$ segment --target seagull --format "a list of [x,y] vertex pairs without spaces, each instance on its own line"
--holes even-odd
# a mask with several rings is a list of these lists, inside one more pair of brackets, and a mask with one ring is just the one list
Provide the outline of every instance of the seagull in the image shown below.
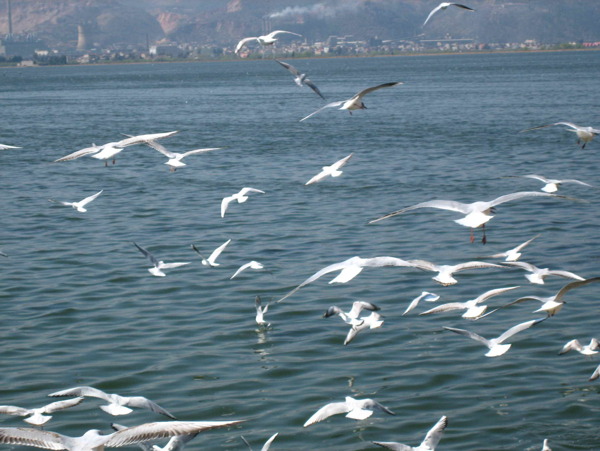
[[599,378],[600,376],[600,364],[595,370],[592,375],[589,379],[589,381],[593,381]]
[[374,444],[395,451],[434,451],[438,444],[444,431],[448,424],[448,420],[446,416],[442,416],[434,426],[429,430],[421,444],[417,447],[413,447],[398,443],[399,442],[383,442],[373,441]]
[[408,260],[409,265],[424,270],[439,272],[432,279],[444,286],[454,285],[458,281],[451,275],[457,272],[470,269],[495,268],[502,268],[503,266],[491,263],[476,261],[470,261],[455,265],[437,265],[425,260]]
[[550,270],[547,268],[539,268],[532,264],[526,262],[516,261],[514,262],[505,262],[503,264],[522,268],[532,274],[525,274],[525,276],[532,284],[544,284],[544,279],[548,276],[553,275],[582,281],[586,279],[569,271],[559,270]]
[[533,312],[544,312],[549,316],[553,316],[561,310],[565,302],[562,299],[566,293],[575,288],[589,284],[589,283],[600,282],[600,277],[595,277],[580,281],[572,282],[566,285],[559,290],[556,295],[546,297],[528,296],[520,298],[512,302],[485,314],[484,317],[500,309],[505,308],[518,303],[529,300],[535,300],[541,302],[542,306]]
[[363,258],[355,256],[338,263],[331,264],[320,270],[305,280],[299,285],[283,297],[276,302],[280,302],[293,294],[304,286],[316,280],[322,276],[331,272],[341,271],[336,277],[329,282],[330,284],[335,283],[345,283],[351,280],[363,271],[362,270],[366,267],[402,266],[405,267],[415,266],[407,261],[399,258],[385,256],[369,258]]
[[300,87],[304,84],[309,87],[318,95],[325,101],[325,98],[315,84],[311,80],[307,78],[307,75],[302,73],[292,65],[275,59],[275,61],[286,69],[295,77],[294,80],[296,84]]
[[5,414],[26,417],[23,421],[36,426],[41,426],[47,423],[53,416],[43,414],[50,414],[54,412],[78,405],[85,399],[82,397],[78,397],[72,399],[54,402],[39,408],[29,409],[21,407],[6,405],[0,406],[0,414]]
[[156,259],[150,252],[138,245],[135,242],[133,243],[144,256],[148,258],[153,265],[153,267],[148,269],[151,274],[158,277],[163,277],[167,275],[161,270],[166,269],[176,268],[178,267],[190,264],[192,262],[183,262],[165,263]]
[[[190,441],[198,435],[198,432],[190,434],[173,436],[164,447],[160,447],[156,445],[150,445],[150,441],[146,442],[140,442],[136,444],[144,451],[181,451],[185,448],[185,444]],[[127,429],[127,427],[116,423],[111,423],[112,428],[117,431]]]
[[242,47],[251,41],[256,40],[260,45],[264,46],[268,45],[272,45],[278,40],[274,37],[283,33],[297,36],[302,37],[302,35],[295,33],[283,30],[276,30],[266,35],[262,35],[257,37],[247,37],[240,40],[236,46],[234,53],[238,54]]
[[220,150],[223,148],[203,148],[192,150],[182,153],[173,152],[168,150],[161,144],[154,140],[150,140],[145,143],[165,156],[170,159],[164,163],[170,167],[170,171],[173,172],[178,168],[186,166],[186,164],[182,162],[182,159],[188,156],[197,154],[204,153],[216,150]]
[[89,430],[82,437],[70,437],[54,432],[30,428],[0,428],[0,443],[22,445],[55,450],[78,451],[102,451],[106,448],[126,446],[154,439],[198,433],[206,430],[238,424],[242,421],[173,421],[149,423],[127,428],[104,436],[96,429]]
[[525,132],[559,125],[563,125],[570,128],[566,130],[577,134],[577,144],[580,145],[581,149],[584,149],[587,143],[593,140],[596,135],[600,134],[600,129],[596,129],[590,126],[579,126],[570,122],[558,122],[556,123],[534,127],[523,130],[520,132]]
[[419,314],[422,315],[426,315],[457,310],[467,310],[462,316],[463,318],[472,320],[477,319],[482,316],[488,307],[485,305],[478,305],[490,298],[518,288],[520,286],[511,286],[513,287],[508,287],[489,290],[476,298],[465,302],[457,302],[442,304]]
[[[278,435],[278,433],[275,433],[267,440],[261,449],[261,451],[269,451],[270,447],[270,446],[275,439]],[[248,447],[250,451],[252,451],[252,448],[247,440],[242,436],[241,437],[241,438]]]
[[[352,306],[352,308],[349,312],[345,312],[336,306],[332,306],[322,315],[325,318],[338,314],[342,319],[342,320],[351,326],[351,328],[346,337],[344,343],[346,345],[351,342],[360,331],[368,328],[372,329],[381,327],[383,323],[382,316],[375,312],[380,310],[380,308],[374,304],[364,301],[355,301]],[[363,317],[359,317],[362,310],[368,310],[372,312],[369,316]]]
[[532,238],[525,242],[515,247],[504,252],[499,253],[488,256],[482,257],[480,258],[505,258],[505,262],[513,262],[518,260],[521,256],[521,250],[528,245],[534,240],[540,236],[540,233]]
[[310,180],[304,184],[308,185],[319,182],[328,176],[335,177],[339,177],[343,172],[339,169],[342,167],[348,162],[353,155],[352,153],[336,162],[330,166],[323,166],[322,171],[310,179]]
[[22,147],[11,146],[9,145],[0,144],[0,150],[15,149],[21,149]]
[[268,327],[270,326],[270,323],[266,322],[264,319],[264,314],[268,311],[269,305],[270,304],[266,304],[263,308],[261,304],[261,300],[260,296],[256,296],[255,301],[256,312],[256,316],[255,318],[256,322],[259,326]]
[[592,185],[586,183],[575,179],[550,179],[540,175],[532,174],[520,176],[520,177],[525,178],[529,178],[541,181],[546,184],[540,189],[547,193],[555,193],[559,188],[561,184],[568,183],[572,183],[590,187],[592,187]]
[[247,201],[249,193],[266,193],[263,191],[258,189],[247,187],[243,187],[239,192],[227,197],[223,198],[221,204],[221,217],[224,217],[225,213],[227,210],[229,203],[235,200],[239,203],[243,203]]
[[442,2],[435,8],[431,11],[422,26],[425,26],[426,24],[435,13],[441,10],[445,10],[446,9],[450,6],[454,6],[470,11],[475,11],[475,10],[467,6],[458,3],[450,2]]
[[133,411],[127,406],[147,409],[156,413],[164,415],[175,420],[175,417],[164,409],[152,401],[144,397],[140,396],[127,397],[116,394],[109,394],[90,386],[79,386],[56,392],[49,394],[50,397],[63,397],[67,396],[88,397],[92,397],[102,399],[110,403],[99,407],[104,411],[114,416],[130,414]]
[[436,294],[425,291],[423,291],[419,296],[413,299],[405,311],[402,315],[403,316],[405,315],[416,307],[421,300],[423,300],[427,302],[434,302],[438,300],[439,300],[440,296]]
[[311,425],[324,420],[333,415],[345,413],[347,418],[358,420],[363,420],[371,416],[376,409],[391,415],[395,415],[391,410],[376,401],[372,399],[366,399],[358,400],[348,396],[346,397],[344,402],[337,402],[328,404],[321,408],[304,423],[303,427],[307,427]]
[[57,201],[53,199],[49,199],[50,202],[57,203],[66,206],[70,206],[79,212],[86,212],[87,210],[85,207],[86,205],[94,200],[101,194],[102,194],[103,190],[102,190],[91,196],[87,197],[82,200],[78,202],[69,202]]
[[494,357],[502,355],[508,351],[512,344],[502,344],[508,339],[514,335],[535,325],[547,319],[547,317],[528,321],[515,325],[496,338],[490,339],[489,340],[473,332],[467,330],[454,328],[445,326],[444,329],[466,336],[481,343],[490,349],[485,355],[488,357]]
[[249,268],[258,270],[264,268],[264,265],[256,261],[251,261],[239,267],[236,271],[230,278],[230,280],[234,278],[240,274],[243,271]]
[[114,165],[116,155],[122,151],[126,147],[139,144],[148,144],[153,141],[171,136],[179,132],[177,131],[173,131],[171,132],[130,136],[122,140],[114,142],[111,142],[98,146],[94,144],[90,147],[82,149],[55,160],[55,162],[69,161],[75,159],[88,155],[92,156],[93,158],[105,160],[105,166],[108,166],[108,160],[112,158]]
[[9,256],[5,253],[1,251],[0,252],[0,256],[7,257]]
[[348,110],[351,115],[352,110],[363,109],[367,108],[362,101],[362,99],[365,95],[382,88],[385,88],[403,84],[403,82],[389,82],[365,89],[356,94],[349,99],[329,103],[322,107],[300,120],[303,121],[309,118],[327,108],[339,107],[340,110]]
[[589,344],[584,346],[576,339],[567,342],[559,352],[559,355],[567,353],[571,350],[575,350],[584,355],[590,356],[599,352],[595,349],[600,349],[600,344],[596,338],[592,338]]
[[[564,198],[564,196],[540,192],[516,192],[501,196],[491,201],[478,201],[471,203],[464,203],[448,200],[436,200],[428,201],[398,210],[375,219],[368,222],[370,224],[413,210],[421,208],[434,208],[459,212],[465,215],[463,218],[453,221],[461,225],[473,229],[483,227],[483,235],[482,242],[484,245],[487,241],[485,233],[485,224],[492,219],[495,212],[495,207],[506,202],[517,200],[527,197],[546,196],[559,197]],[[471,231],[471,243],[475,240]]]
[[216,260],[231,241],[229,238],[227,241],[218,247],[212,252],[208,258],[205,258],[196,247],[193,243],[191,246],[194,251],[199,254],[202,259],[202,265],[211,267],[215,267],[221,265],[218,263],[216,263]]
[[552,451],[548,444],[548,439],[544,439],[543,443],[543,447],[541,451]]

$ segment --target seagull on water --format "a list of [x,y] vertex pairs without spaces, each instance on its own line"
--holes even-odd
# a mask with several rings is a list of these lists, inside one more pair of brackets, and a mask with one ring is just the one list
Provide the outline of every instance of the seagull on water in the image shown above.
[[280,34],[289,34],[297,36],[302,38],[302,35],[292,32],[283,30],[276,30],[266,35],[262,35],[257,37],[247,37],[240,40],[236,46],[234,53],[238,54],[242,47],[248,43],[255,40],[262,46],[273,45],[277,40],[276,36]]
[[340,271],[340,273],[328,283],[345,283],[351,280],[363,271],[364,267],[374,267],[395,266],[410,267],[414,265],[405,260],[398,258],[385,256],[369,258],[363,258],[355,256],[338,263],[331,264],[320,270],[305,280],[299,285],[276,302],[280,302],[293,294],[304,286],[316,280],[322,276],[331,272]]
[[349,99],[329,103],[322,107],[300,120],[303,121],[309,118],[327,108],[339,107],[340,110],[348,110],[350,114],[352,114],[352,110],[367,109],[362,100],[365,95],[377,90],[402,84],[404,82],[391,82],[382,84],[362,90]]
[[137,248],[144,256],[148,258],[153,265],[153,267],[148,269],[151,274],[158,277],[163,277],[167,275],[161,270],[166,269],[171,269],[190,264],[192,262],[181,262],[167,263],[158,260],[147,250],[138,245],[134,241],[133,245],[134,244]]
[[307,427],[311,425],[324,420],[333,415],[345,413],[347,418],[358,420],[363,420],[369,417],[373,414],[374,410],[378,410],[391,415],[395,415],[392,411],[378,402],[371,399],[366,399],[358,400],[351,397],[346,397],[344,402],[338,402],[327,404],[321,408],[304,423],[303,427]]
[[292,65],[278,60],[274,60],[286,69],[295,77],[294,80],[296,84],[301,88],[303,84],[309,87],[318,95],[325,101],[325,98],[315,84],[309,79],[308,79],[306,74],[302,73]]
[[51,403],[39,408],[29,409],[21,407],[6,405],[0,406],[0,414],[4,414],[25,417],[23,421],[36,426],[41,426],[47,423],[52,417],[51,415],[46,415],[61,410],[75,406],[81,403],[85,399],[82,397],[77,397],[72,399],[54,402]]
[[89,430],[82,437],[70,437],[54,432],[30,428],[0,428],[0,443],[22,445],[54,450],[79,451],[102,451],[106,448],[121,447],[161,438],[199,433],[203,431],[237,424],[241,421],[173,421],[149,423],[131,427],[103,436],[98,429]]
[[221,265],[218,263],[216,263],[216,260],[231,241],[229,238],[227,241],[218,247],[210,254],[208,258],[205,258],[200,252],[194,244],[191,245],[192,249],[199,254],[202,259],[202,265],[211,267],[215,267]]
[[23,147],[12,146],[8,145],[0,144],[0,150],[15,149],[20,149]]
[[495,268],[502,268],[503,266],[491,263],[476,261],[471,261],[462,263],[455,265],[437,265],[431,262],[424,260],[420,260],[408,260],[409,266],[415,267],[422,270],[437,272],[438,274],[432,278],[435,281],[444,286],[454,285],[458,282],[452,275],[457,272],[472,269]]
[[225,213],[227,210],[230,203],[235,200],[239,203],[243,203],[247,201],[249,193],[260,193],[264,194],[265,192],[261,190],[249,187],[243,187],[239,192],[227,197],[223,198],[221,204],[221,217],[224,217]]
[[593,186],[589,184],[575,179],[550,179],[540,175],[534,174],[529,174],[521,176],[514,176],[517,177],[528,178],[538,180],[546,184],[540,189],[547,193],[555,193],[559,188],[561,184],[568,183],[572,183],[590,187]]
[[517,261],[521,256],[521,250],[525,248],[528,245],[534,240],[540,236],[540,233],[532,238],[525,242],[515,247],[504,252],[499,253],[488,256],[480,257],[483,258],[505,258],[505,262],[510,262]]
[[596,350],[600,348],[600,344],[596,338],[592,338],[589,345],[583,345],[576,339],[567,342],[559,352],[558,355],[564,354],[572,350],[575,350],[582,354],[586,356],[590,356],[599,352]]
[[[271,445],[275,439],[278,435],[278,433],[275,433],[267,440],[261,449],[261,451],[269,451]],[[252,451],[252,448],[248,441],[242,436],[241,437],[241,438],[248,447],[250,451]]]
[[479,342],[489,348],[489,351],[484,355],[488,357],[494,357],[502,355],[508,351],[512,344],[505,344],[503,343],[514,335],[535,325],[547,319],[547,317],[542,318],[528,321],[516,325],[512,327],[499,336],[489,340],[473,332],[467,330],[449,327],[444,327],[445,330],[448,330],[468,337]]
[[440,296],[436,294],[425,291],[423,291],[419,296],[413,299],[405,311],[402,315],[403,316],[413,310],[419,303],[422,300],[426,302],[434,302],[439,300]]
[[566,198],[563,196],[540,192],[516,192],[501,196],[491,201],[478,201],[471,203],[464,203],[448,200],[435,200],[423,202],[385,215],[368,222],[370,224],[413,210],[423,208],[434,208],[459,212],[465,215],[463,218],[453,221],[463,226],[471,228],[471,242],[474,242],[473,229],[480,227],[484,228],[482,242],[484,245],[487,241],[485,233],[485,224],[492,219],[495,212],[495,207],[503,203],[528,197],[548,196]]
[[86,205],[94,200],[101,194],[102,194],[103,190],[102,190],[91,196],[87,197],[80,201],[76,202],[69,202],[57,201],[53,199],[47,199],[51,202],[60,204],[64,206],[70,206],[79,212],[86,212],[87,210],[85,207]]
[[482,316],[488,307],[485,305],[479,305],[483,302],[490,298],[518,288],[520,286],[504,287],[487,291],[476,298],[465,302],[457,302],[442,304],[419,314],[422,315],[427,315],[437,313],[459,310],[467,310],[462,316],[463,318],[473,320],[477,319]]
[[344,172],[340,170],[353,156],[353,152],[347,156],[339,160],[333,164],[329,166],[323,166],[322,171],[310,179],[310,180],[304,184],[308,185],[319,182],[328,176],[334,177],[338,177]]
[[258,325],[264,327],[269,327],[270,323],[266,322],[264,319],[264,314],[268,311],[269,305],[270,304],[268,304],[263,307],[262,305],[260,296],[256,296],[255,301],[256,315],[255,320]]
[[435,8],[431,11],[422,26],[425,26],[432,16],[439,11],[447,9],[450,6],[454,6],[470,11],[475,11],[475,10],[469,7],[462,4],[451,2],[442,2]]
[[532,274],[525,274],[525,276],[532,284],[544,284],[544,279],[548,276],[553,275],[582,281],[586,279],[569,271],[559,270],[551,270],[547,268],[539,268],[536,266],[526,262],[516,261],[514,262],[504,262],[505,265],[519,267]]
[[395,451],[434,451],[438,444],[444,431],[448,424],[448,420],[446,416],[442,416],[434,426],[429,430],[424,439],[418,447],[413,447],[396,442],[383,442],[373,441],[374,444]]
[[67,396],[88,397],[92,397],[102,399],[110,403],[99,407],[104,411],[114,416],[130,414],[132,411],[131,407],[148,409],[156,413],[164,415],[175,420],[175,417],[164,409],[152,401],[142,396],[135,396],[129,397],[106,393],[101,390],[88,386],[79,386],[55,392],[47,395],[51,397],[63,397]]
[[[170,438],[170,439],[164,447],[161,447],[157,445],[151,444],[151,441],[136,443],[144,451],[181,451],[185,448],[185,444],[190,441],[198,435],[198,432],[190,434],[182,435],[177,435]],[[111,423],[112,428],[117,431],[127,429],[127,427],[116,423]]]
[[579,126],[570,122],[558,122],[556,123],[534,127],[523,130],[520,132],[525,132],[559,125],[563,125],[569,128],[565,130],[576,133],[577,137],[577,143],[583,150],[587,143],[593,140],[596,135],[600,134],[600,129],[597,129],[590,126]]
[[243,271],[249,268],[257,270],[263,269],[264,265],[259,262],[255,261],[251,261],[247,263],[246,263],[238,268],[234,274],[230,277],[230,280],[236,277]]
[[[331,306],[323,315],[324,319],[334,315],[339,315],[345,323],[349,324],[351,328],[346,337],[344,343],[346,345],[351,342],[360,331],[368,328],[370,329],[379,328],[383,323],[382,316],[375,312],[380,310],[380,308],[374,304],[364,301],[355,301],[352,306],[352,308],[349,312],[345,312],[336,306]],[[368,310],[372,312],[369,316],[360,317],[361,310]]]

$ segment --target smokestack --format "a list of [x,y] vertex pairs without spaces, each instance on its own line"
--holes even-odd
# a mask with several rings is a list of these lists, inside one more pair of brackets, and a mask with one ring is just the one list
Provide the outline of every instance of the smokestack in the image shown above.
[[12,15],[11,4],[11,0],[7,0],[7,5],[8,25],[8,34],[10,37],[13,33],[12,22]]
[[78,31],[78,35],[77,50],[82,51],[87,49],[87,41],[85,33],[85,30],[83,25],[78,25],[77,27]]

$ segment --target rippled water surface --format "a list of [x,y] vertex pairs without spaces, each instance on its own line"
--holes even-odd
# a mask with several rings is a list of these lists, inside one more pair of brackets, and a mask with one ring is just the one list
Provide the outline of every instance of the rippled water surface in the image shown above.
[[[432,280],[433,273],[407,268],[368,268],[347,284],[328,284],[335,273],[314,281],[280,303],[273,303],[320,268],[353,257],[390,256],[454,264],[501,252],[540,234],[524,251],[522,259],[540,266],[568,270],[587,278],[600,275],[598,176],[599,139],[579,150],[575,135],[557,127],[518,134],[525,128],[562,121],[598,127],[600,52],[300,60],[292,63],[307,73],[330,101],[345,99],[368,86],[398,80],[405,84],[366,95],[367,110],[349,113],[330,108],[302,123],[298,120],[323,105],[310,90],[297,88],[289,74],[273,61],[0,69],[1,143],[23,147],[0,152],[1,210],[0,249],[10,257],[0,259],[1,334],[3,363],[0,403],[34,408],[48,402],[47,393],[84,384],[126,395],[143,394],[184,420],[248,419],[238,427],[202,433],[187,449],[244,449],[241,434],[256,448],[278,431],[272,450],[375,450],[370,441],[398,441],[416,446],[442,414],[450,419],[439,450],[538,450],[546,437],[553,449],[600,450],[598,382],[587,382],[600,360],[575,353],[557,355],[563,344],[575,337],[584,342],[597,335],[600,285],[591,284],[571,291],[560,314],[514,337],[508,354],[487,359],[483,345],[444,330],[443,326],[465,328],[491,338],[515,324],[539,317],[537,302],[524,302],[472,323],[456,312],[419,317],[429,303],[402,317],[409,302],[423,291],[436,292],[443,302],[471,300],[488,289],[519,285],[519,289],[488,301],[495,307],[525,295],[549,296],[569,282],[553,276],[543,285],[531,285],[519,269],[486,269],[461,272],[455,286],[442,287]],[[509,177],[527,174],[583,180],[595,188],[565,183],[559,192],[570,198],[535,198],[501,204],[487,228],[488,243],[469,242],[469,230],[453,222],[460,214],[432,209],[417,210],[368,226],[367,220],[430,199],[489,200],[514,191],[538,191],[543,184],[531,179]],[[199,147],[225,147],[212,153],[187,157],[187,167],[170,173],[160,153],[143,145],[126,148],[109,167],[90,157],[59,163],[53,160],[93,143],[101,144],[132,135],[179,130],[162,144],[179,153]],[[374,398],[397,413],[354,422],[339,415],[304,429],[303,424],[319,407],[347,396]],[[46,429],[77,436],[92,427],[108,432],[112,418],[98,408],[99,400],[89,399],[77,407],[56,413]],[[331,304],[347,310],[355,299],[378,304],[385,321],[382,328],[361,332],[351,344],[342,345],[348,328],[338,317],[321,318]],[[131,243],[136,242],[163,260],[192,262],[159,278],[148,274],[149,263]],[[303,184],[322,168],[353,152],[342,176],[309,186]],[[265,190],[242,204],[232,203],[224,218],[220,218],[220,200],[246,186]],[[231,238],[215,269],[203,266],[190,244],[207,253]],[[272,328],[259,331],[254,321],[254,297],[271,303],[267,316]],[[84,214],[47,200],[76,201],[104,189]],[[140,410],[115,420],[127,425],[162,419]],[[265,271],[248,270],[230,281],[235,269],[252,259],[264,263]],[[19,418],[2,416],[2,426],[23,426]]]

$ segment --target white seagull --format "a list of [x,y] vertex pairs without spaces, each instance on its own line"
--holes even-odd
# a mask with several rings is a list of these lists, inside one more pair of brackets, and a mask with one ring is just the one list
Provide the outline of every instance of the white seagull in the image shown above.
[[600,364],[595,370],[589,379],[589,381],[593,381],[599,378],[600,376]]
[[319,182],[328,176],[334,177],[338,177],[344,172],[340,170],[353,156],[353,152],[347,156],[339,160],[333,164],[329,166],[323,166],[322,171],[310,179],[310,180],[304,184],[308,185]]
[[437,265],[431,262],[424,260],[420,260],[408,260],[409,266],[415,267],[422,270],[437,272],[438,274],[432,278],[435,281],[444,286],[454,285],[458,282],[452,275],[457,272],[472,269],[497,268],[503,268],[503,266],[491,263],[476,261],[471,261],[462,263],[455,265]]
[[87,210],[85,207],[86,205],[94,200],[101,194],[102,194],[103,190],[102,190],[91,196],[87,197],[82,200],[78,202],[69,202],[57,201],[53,199],[49,199],[50,202],[57,203],[66,206],[70,206],[79,212],[86,212]]
[[567,353],[571,350],[575,350],[584,355],[589,356],[593,355],[599,352],[596,350],[600,348],[600,344],[596,338],[592,338],[589,345],[583,345],[576,339],[567,342],[559,352],[559,355]]
[[261,303],[261,299],[260,296],[256,296],[255,301],[256,315],[255,320],[256,322],[259,326],[268,327],[270,326],[270,323],[266,322],[264,318],[264,314],[268,311],[269,305],[270,304],[268,304],[263,307]]
[[541,189],[543,191],[549,193],[555,193],[559,188],[561,184],[568,183],[572,183],[590,187],[593,187],[589,184],[575,179],[553,179],[547,178],[543,176],[534,174],[528,174],[519,177],[525,178],[529,178],[541,181],[545,184]]
[[110,404],[99,406],[102,410],[114,416],[125,415],[132,412],[131,407],[148,409],[156,413],[164,415],[175,420],[175,417],[164,409],[152,401],[142,396],[135,396],[129,397],[116,394],[109,394],[90,386],[80,386],[59,391],[49,394],[50,397],[63,397],[67,396],[88,397],[92,397],[102,399]]
[[541,451],[552,451],[548,444],[548,439],[544,439],[543,443],[543,447]]
[[144,256],[148,258],[153,265],[153,267],[148,269],[151,274],[158,277],[163,277],[167,275],[161,270],[166,269],[171,269],[190,264],[192,262],[182,262],[166,263],[162,261],[157,260],[150,252],[138,245],[134,241],[133,245],[134,244],[137,248]]
[[[269,451],[271,445],[275,439],[278,435],[278,433],[275,433],[267,440],[261,449],[261,451]],[[248,447],[250,451],[252,451],[252,448],[248,441],[242,436],[241,437],[241,438]]]
[[264,269],[264,265],[259,262],[255,261],[251,261],[247,263],[246,263],[241,266],[236,271],[230,278],[230,280],[236,277],[243,271],[249,268],[257,270]]
[[431,11],[422,26],[425,26],[426,24],[435,13],[441,10],[445,10],[446,9],[450,6],[455,6],[469,11],[473,11],[475,10],[471,8],[462,4],[451,2],[442,2],[435,8]]
[[303,427],[307,427],[311,425],[324,420],[333,415],[345,413],[347,418],[358,420],[363,420],[371,416],[376,409],[391,415],[395,415],[391,410],[376,401],[372,399],[366,399],[358,400],[351,397],[346,397],[344,402],[330,403],[321,408],[304,423]]
[[308,79],[306,74],[302,73],[292,65],[278,60],[274,60],[286,69],[294,76],[294,80],[296,84],[301,88],[303,84],[309,87],[318,95],[325,100],[325,98],[315,84],[309,79]]
[[428,302],[434,302],[438,300],[439,300],[440,296],[436,294],[425,291],[423,291],[419,296],[413,299],[405,311],[402,315],[403,316],[414,309],[419,303],[422,300]]
[[122,140],[114,142],[111,142],[98,146],[94,144],[90,147],[82,149],[55,160],[55,162],[69,161],[75,159],[88,155],[92,156],[93,158],[105,160],[105,166],[108,166],[108,160],[112,158],[114,165],[116,155],[121,152],[124,148],[134,145],[141,144],[148,144],[159,139],[166,138],[178,133],[178,131],[174,131],[170,132],[132,136],[127,135],[128,137]]
[[490,339],[489,340],[471,331],[449,327],[443,327],[445,329],[468,337],[479,342],[489,348],[489,351],[484,355],[488,357],[494,357],[502,355],[508,351],[512,344],[502,344],[507,340],[517,333],[527,329],[547,319],[547,317],[528,321],[515,325],[496,338]]
[[383,442],[373,441],[374,444],[395,451],[434,451],[438,444],[444,431],[448,424],[448,420],[446,416],[442,416],[434,426],[429,430],[424,439],[418,447],[413,447],[396,442]]
[[322,276],[331,272],[340,271],[340,273],[328,283],[345,283],[351,280],[363,271],[364,267],[375,267],[396,266],[409,267],[414,266],[408,261],[398,258],[385,256],[369,258],[363,258],[355,256],[338,263],[331,264],[320,270],[305,280],[299,285],[276,302],[281,302],[304,286],[316,280]]
[[443,304],[421,313],[419,315],[427,315],[437,313],[459,310],[467,310],[462,316],[463,318],[472,320],[477,319],[482,316],[488,307],[485,305],[479,305],[483,302],[490,298],[518,288],[520,286],[504,287],[487,291],[476,298],[465,302],[455,302]]
[[221,204],[221,217],[224,217],[225,213],[227,210],[230,203],[235,200],[239,203],[243,203],[247,201],[249,193],[260,193],[264,194],[265,192],[261,190],[249,187],[243,187],[239,192],[227,197],[223,198]]
[[192,244],[191,246],[194,251],[199,254],[202,259],[202,265],[211,267],[215,267],[221,265],[215,261],[232,240],[228,239],[225,243],[222,244],[218,247],[210,254],[208,258],[205,258],[200,252],[195,245]]
[[[198,435],[198,432],[190,434],[184,435],[177,435],[170,438],[170,439],[164,447],[159,447],[161,446],[151,444],[153,441],[141,442],[136,444],[144,451],[181,451],[185,448],[185,444],[186,444]],[[112,428],[117,431],[127,429],[127,427],[116,423],[111,423]]]
[[168,161],[163,164],[170,166],[170,171],[173,172],[178,168],[183,167],[187,165],[182,161],[186,156],[204,153],[216,150],[220,150],[223,148],[203,148],[192,150],[182,153],[174,152],[170,151],[163,146],[159,143],[155,141],[150,141],[146,143],[151,147],[158,151],[169,159]]
[[70,437],[54,432],[28,428],[0,428],[0,443],[22,445],[54,450],[79,451],[102,451],[106,448],[121,447],[161,438],[198,433],[206,430],[233,425],[242,421],[173,421],[149,423],[127,428],[104,436],[96,429],[89,430],[82,437]]
[[0,150],[13,149],[21,149],[22,147],[11,146],[9,145],[0,144]]
[[532,284],[544,284],[544,279],[548,276],[552,275],[581,281],[586,280],[582,277],[569,271],[559,270],[551,270],[547,268],[541,268],[526,262],[517,261],[513,262],[504,262],[504,264],[521,268],[530,273],[524,275]]
[[351,115],[352,110],[365,109],[367,108],[362,101],[362,99],[365,95],[377,90],[402,84],[404,82],[391,82],[382,84],[362,90],[349,99],[329,103],[322,107],[300,120],[303,121],[309,118],[327,108],[339,107],[340,110],[348,110]]
[[240,40],[236,46],[234,53],[238,54],[242,47],[249,42],[256,40],[261,46],[272,45],[278,40],[274,37],[280,34],[289,34],[297,36],[302,38],[302,35],[295,33],[283,30],[276,30],[266,35],[262,35],[257,37],[247,37]]
[[523,130],[520,132],[525,132],[559,125],[563,125],[567,127],[567,131],[576,133],[577,137],[577,143],[583,150],[587,143],[593,140],[596,135],[600,134],[600,129],[597,129],[590,126],[579,126],[570,122],[558,122],[556,123],[534,127]]
[[505,262],[513,262],[518,260],[522,256],[521,251],[534,240],[540,236],[540,233],[532,238],[525,242],[515,247],[504,252],[482,257],[480,258],[505,258]]
[[72,399],[54,402],[51,403],[39,408],[28,409],[22,407],[6,405],[0,406],[0,414],[5,414],[17,416],[26,417],[23,421],[36,426],[41,426],[48,422],[53,417],[50,415],[46,415],[61,410],[75,406],[81,403],[85,399],[82,397],[78,397]]
[[483,227],[483,235],[482,242],[486,244],[485,224],[492,219],[495,212],[495,207],[506,202],[517,200],[527,197],[537,197],[542,196],[559,197],[564,198],[564,196],[540,192],[528,192],[526,191],[507,194],[490,201],[478,201],[471,203],[464,203],[448,200],[435,200],[423,202],[385,215],[368,222],[370,224],[413,210],[423,208],[434,208],[459,212],[465,215],[464,217],[454,221],[463,226],[471,228],[471,241],[474,241],[472,230],[479,227]]
[[[361,330],[379,328],[383,323],[382,316],[375,312],[380,310],[380,308],[374,304],[364,301],[355,301],[352,306],[352,308],[349,312],[345,312],[336,306],[331,306],[323,315],[324,319],[337,314],[341,317],[343,321],[351,326],[343,344],[345,345],[349,344]],[[369,316],[364,317],[360,317],[361,310],[368,310],[372,312]]]

